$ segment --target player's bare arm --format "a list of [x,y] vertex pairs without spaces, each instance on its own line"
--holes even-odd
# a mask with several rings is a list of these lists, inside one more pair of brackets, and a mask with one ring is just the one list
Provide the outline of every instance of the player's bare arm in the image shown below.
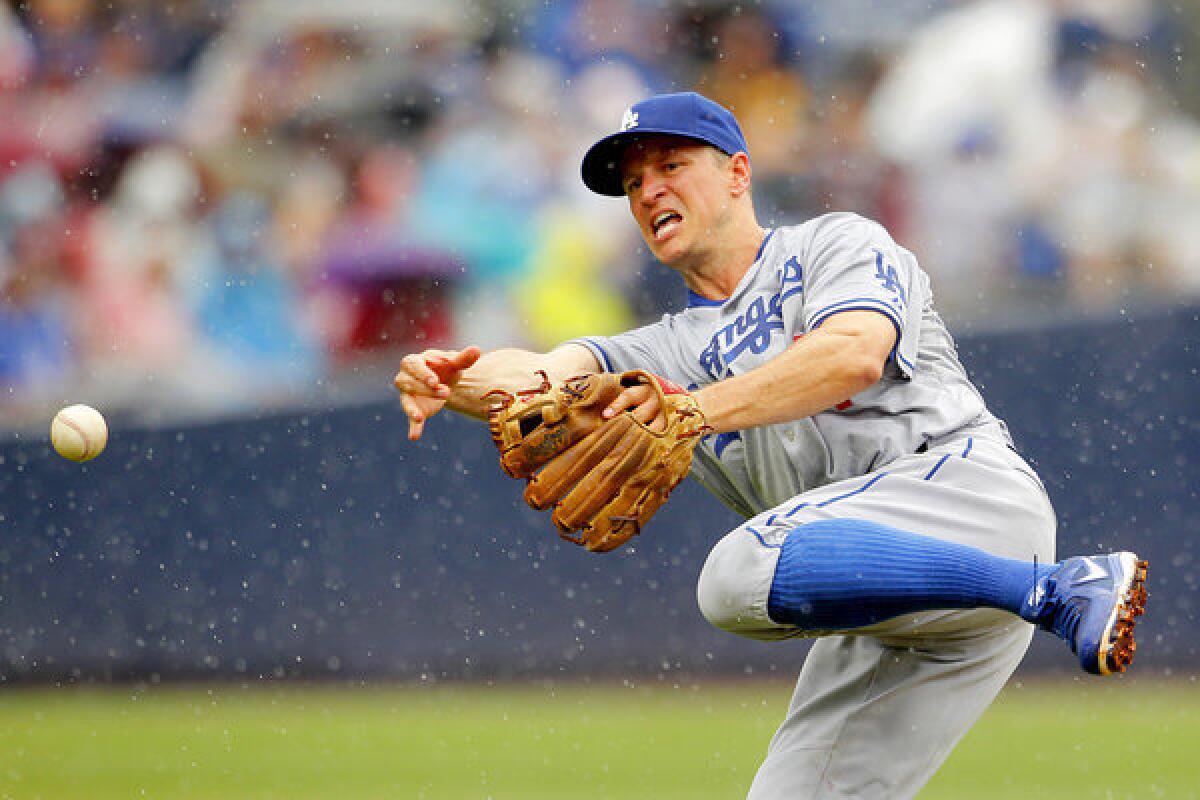
[[896,341],[896,329],[888,318],[874,311],[850,311],[832,316],[820,327],[804,336],[773,360],[756,369],[698,390],[696,396],[709,426],[718,433],[801,419],[831,408],[879,382]]
[[480,419],[485,418],[488,403],[483,396],[497,388],[513,392],[529,388],[539,380],[538,371],[544,371],[549,380],[556,383],[582,373],[596,371],[601,367],[589,350],[577,344],[566,344],[548,353],[539,353],[518,349],[501,349],[485,353],[473,346],[458,350],[429,350],[404,357],[393,383],[401,396],[402,407],[409,420],[409,440],[417,440],[422,435],[426,421],[445,407],[457,412]]
[[[870,387],[880,379],[896,339],[896,329],[889,319],[874,311],[850,311],[832,316],[819,328],[796,342],[776,358],[757,369],[708,386],[694,393],[709,428],[718,433],[801,419],[828,409]],[[607,418],[630,408],[638,420],[660,431],[666,422],[654,393],[643,385],[626,389],[605,411]]]

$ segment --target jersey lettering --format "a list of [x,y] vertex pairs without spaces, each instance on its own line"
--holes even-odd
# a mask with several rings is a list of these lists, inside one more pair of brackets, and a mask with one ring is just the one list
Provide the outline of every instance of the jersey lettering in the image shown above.
[[769,348],[773,332],[784,329],[782,310],[784,300],[803,291],[803,267],[796,257],[792,256],[783,264],[781,286],[779,293],[769,297],[761,296],[754,298],[741,316],[718,331],[701,354],[699,361],[702,368],[714,379],[719,379],[746,349],[755,354],[761,354]]
[[884,262],[883,252],[875,249],[876,259],[876,277],[880,282],[885,291],[892,292],[899,304],[902,308],[907,303],[905,292],[895,267]]
[[803,267],[795,256],[790,256],[783,266],[781,300],[785,300],[791,296],[803,291]]
[[[722,328],[714,335],[700,356],[699,363],[711,377],[718,380],[746,349],[755,354],[762,354],[769,347],[773,331],[784,329],[781,308],[781,296],[777,294],[767,298],[761,295],[755,298],[740,317]],[[722,358],[723,347],[726,352]]]

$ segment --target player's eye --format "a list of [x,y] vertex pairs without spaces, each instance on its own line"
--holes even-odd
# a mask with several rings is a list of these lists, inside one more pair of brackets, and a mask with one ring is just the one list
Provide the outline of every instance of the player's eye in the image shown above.
[[641,187],[642,182],[640,178],[632,178],[626,182],[625,190],[627,194]]
[[666,171],[673,171],[681,167],[683,165],[679,162],[668,162],[665,166]]

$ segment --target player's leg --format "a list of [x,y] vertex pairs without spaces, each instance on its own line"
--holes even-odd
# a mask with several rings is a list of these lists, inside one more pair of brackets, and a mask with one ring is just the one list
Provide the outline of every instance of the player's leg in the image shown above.
[[[847,517],[790,524],[767,531],[750,527],[737,531],[714,548],[702,574],[699,594],[702,611],[715,626],[734,632],[759,635],[746,628],[780,626],[796,635],[817,635],[824,632],[869,631],[905,615],[942,609],[993,608],[1009,612],[1065,639],[1086,671],[1101,675],[1124,671],[1135,651],[1133,627],[1145,604],[1145,564],[1128,552],[1089,557],[1076,557],[1051,565],[997,556],[978,548],[923,535],[858,517]],[[766,572],[746,571],[761,577],[749,583],[727,568],[732,553],[732,559],[773,563],[764,604],[760,591]]]
[[838,518],[804,522],[786,527],[779,545],[779,554],[768,598],[768,614],[775,622],[793,625],[802,630],[845,630],[861,628],[909,613],[939,609],[995,608],[1024,616],[1037,583],[1058,568],[1055,564],[1042,564],[997,556],[975,547],[947,541],[860,518]]
[[810,521],[794,527],[783,540],[768,599],[768,614],[775,622],[793,625],[802,630],[857,630],[908,614],[937,609],[994,608],[1012,613],[1060,636],[1068,642],[1085,670],[1099,674],[1123,671],[1133,656],[1133,619],[1143,611],[1145,566],[1131,552],[1076,558],[1049,565],[1001,557],[974,547],[924,536],[859,518]]
[[1033,630],[1015,618],[995,611],[962,611],[943,614],[939,622],[945,633],[930,640],[903,637],[893,640],[864,636],[831,636],[817,640],[805,663],[786,718],[772,740],[749,793],[750,800],[828,800],[842,798],[898,800],[916,795],[994,698],[1023,657]]
[[757,638],[864,630],[908,614],[944,609],[994,608],[1024,617],[1036,610],[1037,588],[1060,566],[999,556],[975,547],[920,534],[858,516],[828,519],[801,519],[794,522],[747,523],[723,539],[711,552],[700,577],[698,597],[702,612],[716,627]]
[[[963,611],[933,610],[904,614],[818,641],[806,662],[792,707],[753,786],[752,798],[911,797],[990,702],[1020,660],[1032,634],[1032,626],[1008,612],[983,608]],[[1015,454],[997,443],[977,442],[976,446],[903,458],[876,474],[813,491],[756,518],[725,537],[710,553],[697,588],[701,609],[716,626],[754,638],[775,639],[829,633],[774,620],[770,612],[772,588],[787,538],[806,524],[834,519],[861,520],[907,533],[919,530],[921,558],[935,564],[935,571],[969,573],[952,579],[954,594],[969,592],[987,558],[1016,561],[1029,569],[1027,592],[1033,587],[1033,564],[1054,561],[1054,516],[1040,483]],[[891,546],[875,546],[838,566],[840,581],[879,580],[863,567],[891,558]],[[1088,586],[1088,575],[1069,575],[1070,558],[1054,573],[1042,576],[1043,588],[1064,596],[1049,580],[1062,578],[1063,590]],[[946,557],[941,544],[961,545],[988,557],[972,566],[955,565],[963,550]],[[798,559],[786,570],[825,572],[819,556],[814,564]],[[777,591],[775,614],[804,613],[804,600],[785,613]],[[933,581],[919,592],[946,592]],[[850,621],[863,622],[885,616],[877,612]],[[872,603],[862,586],[854,592],[863,602]],[[950,600],[942,596],[927,600],[930,608]],[[807,602],[815,607],[826,601],[816,596]],[[895,602],[884,591],[881,600]]]
[[1144,568],[1130,552],[1047,564],[1053,554],[1053,514],[1039,484],[1020,470],[1021,461],[998,444],[980,443],[970,461],[964,456],[948,465],[940,454],[904,459],[872,477],[804,496],[746,524],[716,545],[705,566],[698,590],[702,611],[717,627],[760,638],[867,629],[908,614],[939,609],[990,607],[1016,614],[1066,638],[1088,672],[1122,671],[1133,654],[1132,621],[1144,604]]

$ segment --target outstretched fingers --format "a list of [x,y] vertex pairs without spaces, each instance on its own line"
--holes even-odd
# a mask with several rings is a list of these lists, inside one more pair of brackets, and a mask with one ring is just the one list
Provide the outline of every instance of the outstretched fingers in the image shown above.
[[474,364],[483,353],[478,346],[471,346],[462,350],[456,351],[428,351],[424,360],[426,368],[433,374],[433,380],[426,379],[428,383],[440,397],[449,396],[451,385],[457,381],[461,372]]
[[481,349],[475,345],[461,350],[441,350],[431,349],[418,354],[410,354],[401,359],[401,368],[394,378],[394,385],[400,392],[418,396],[445,398],[451,394],[451,384],[457,381],[460,373],[474,364],[482,355]]
[[[434,369],[441,373],[443,369],[449,369],[456,373],[470,367],[476,363],[482,354],[481,348],[473,345],[458,351],[447,351],[438,355],[431,356],[429,360],[433,362]],[[448,376],[440,375],[444,378]]]
[[419,439],[423,432],[426,415],[412,396],[405,394],[401,394],[401,401],[402,407],[409,420],[409,426],[408,437],[410,441],[415,441]]
[[406,355],[401,361],[400,369],[394,379],[394,385],[402,394],[433,396],[441,381],[438,375],[430,366],[427,361],[428,353]]
[[395,388],[400,392],[402,407],[409,420],[408,438],[415,441],[421,437],[427,419],[440,411],[452,393],[452,385],[458,381],[461,372],[476,363],[482,354],[480,348],[473,346],[460,350],[440,350],[430,349],[418,354],[409,354],[402,358],[399,370],[393,380]]

